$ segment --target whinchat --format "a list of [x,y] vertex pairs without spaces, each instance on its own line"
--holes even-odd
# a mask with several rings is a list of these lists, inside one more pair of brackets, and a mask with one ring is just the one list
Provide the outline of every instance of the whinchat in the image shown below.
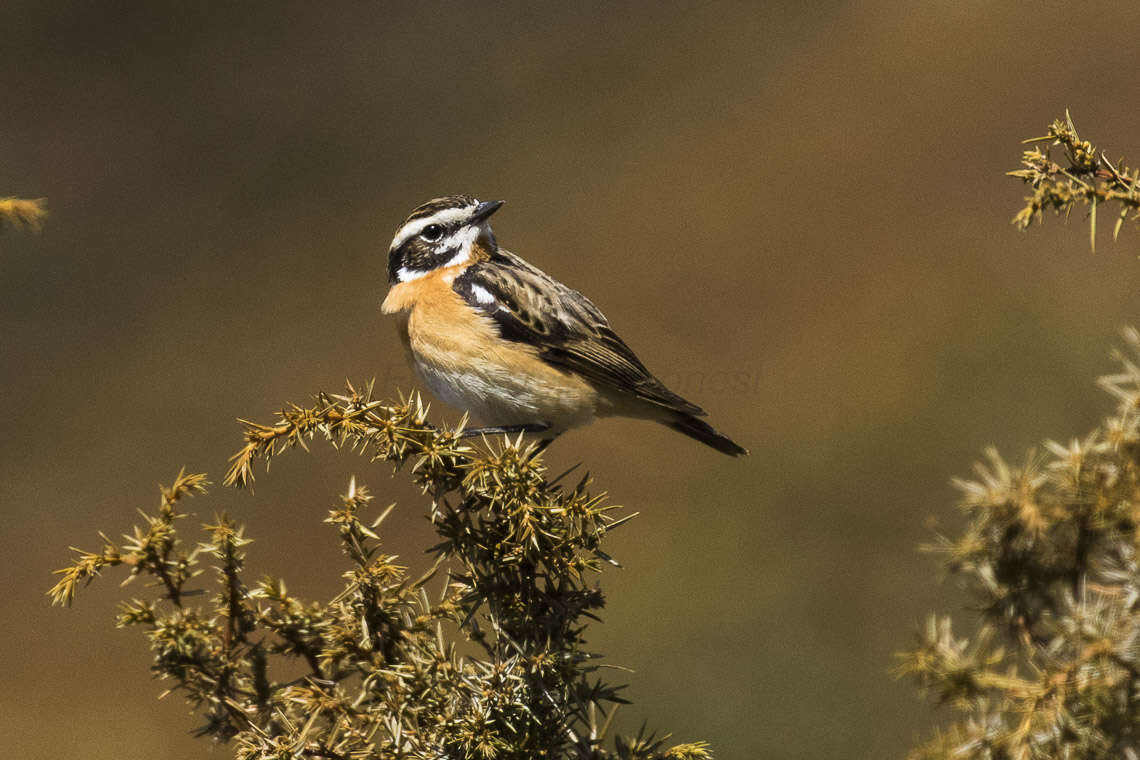
[[595,417],[624,416],[656,421],[734,457],[748,452],[699,418],[707,413],[670,390],[650,372],[612,328],[603,313],[583,295],[557,281],[519,257],[499,247],[487,220],[503,203],[456,195],[431,200],[412,211],[396,232],[389,250],[388,271],[390,288],[381,311],[398,314],[399,334],[417,374],[440,399],[495,427],[482,430],[541,432],[546,442],[562,432],[591,422]]

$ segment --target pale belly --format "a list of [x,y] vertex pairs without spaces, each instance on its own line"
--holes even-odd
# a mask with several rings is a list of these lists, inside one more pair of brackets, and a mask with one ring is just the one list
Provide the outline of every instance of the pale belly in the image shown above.
[[445,367],[424,359],[413,351],[413,364],[418,374],[435,395],[450,405],[467,412],[480,423],[490,425],[509,425],[529,423],[549,424],[555,433],[589,423],[597,413],[597,393],[583,382],[552,369],[533,375],[514,367],[502,366],[484,358],[467,363],[468,368],[461,370],[454,367]]

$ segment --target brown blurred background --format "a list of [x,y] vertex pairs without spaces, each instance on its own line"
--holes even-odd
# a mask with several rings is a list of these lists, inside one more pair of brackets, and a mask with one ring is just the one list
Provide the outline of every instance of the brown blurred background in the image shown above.
[[[1017,166],[1020,139],[1038,134],[1068,106],[1087,138],[1140,162],[1138,3],[842,2],[575,4],[54,3],[8,0],[0,6],[0,195],[47,196],[52,214],[42,235],[0,236],[1,503],[4,511],[0,629],[6,655],[0,702],[0,743],[12,757],[228,757],[187,733],[196,723],[176,696],[158,703],[142,636],[112,626],[121,575],[112,571],[69,611],[50,610],[44,593],[72,545],[98,549],[97,531],[123,532],[183,465],[219,480],[240,436],[234,417],[268,420],[281,403],[375,376],[384,395],[412,386],[390,319],[380,316],[389,236],[412,207],[435,195],[461,192],[509,200],[494,222],[500,242],[593,298],[649,366],[708,409],[715,424],[751,449],[751,458],[733,461],[653,424],[610,420],[564,437],[548,454],[554,468],[584,459],[600,488],[643,515],[610,542],[625,567],[602,578],[610,603],[592,641],[614,663],[633,667],[623,726],[647,721],[683,740],[709,739],[721,758],[899,757],[934,721],[911,687],[887,673],[925,612],[955,604],[931,559],[916,552],[931,518],[955,525],[950,475],[965,473],[984,445],[995,442],[1014,459],[1043,438],[1084,434],[1111,405],[1094,386],[1121,325],[1138,321],[1140,235],[1132,229],[1090,254],[1082,219],[1019,233],[1009,224],[1024,191],[1002,173]],[[399,508],[388,524],[388,547],[416,567],[429,537],[424,500],[387,468],[317,446],[314,455],[289,454],[248,494],[222,491],[192,503],[204,520],[223,508],[248,525],[251,577],[281,572],[296,592],[325,599],[339,586],[336,544],[320,522],[353,472]]]

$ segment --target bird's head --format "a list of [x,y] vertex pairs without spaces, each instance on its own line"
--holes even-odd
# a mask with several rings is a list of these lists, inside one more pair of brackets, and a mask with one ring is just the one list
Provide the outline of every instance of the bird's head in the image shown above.
[[440,268],[460,264],[473,258],[477,246],[492,255],[498,248],[488,220],[504,201],[481,201],[467,195],[454,195],[428,201],[415,209],[397,230],[389,250],[389,280],[392,284],[413,280]]

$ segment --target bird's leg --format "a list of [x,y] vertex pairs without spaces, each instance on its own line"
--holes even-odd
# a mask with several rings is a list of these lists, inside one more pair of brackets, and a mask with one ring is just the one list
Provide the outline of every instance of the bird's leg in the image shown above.
[[465,438],[490,434],[540,433],[544,432],[550,429],[551,423],[525,423],[521,424],[473,428],[465,430],[460,434],[460,438]]

